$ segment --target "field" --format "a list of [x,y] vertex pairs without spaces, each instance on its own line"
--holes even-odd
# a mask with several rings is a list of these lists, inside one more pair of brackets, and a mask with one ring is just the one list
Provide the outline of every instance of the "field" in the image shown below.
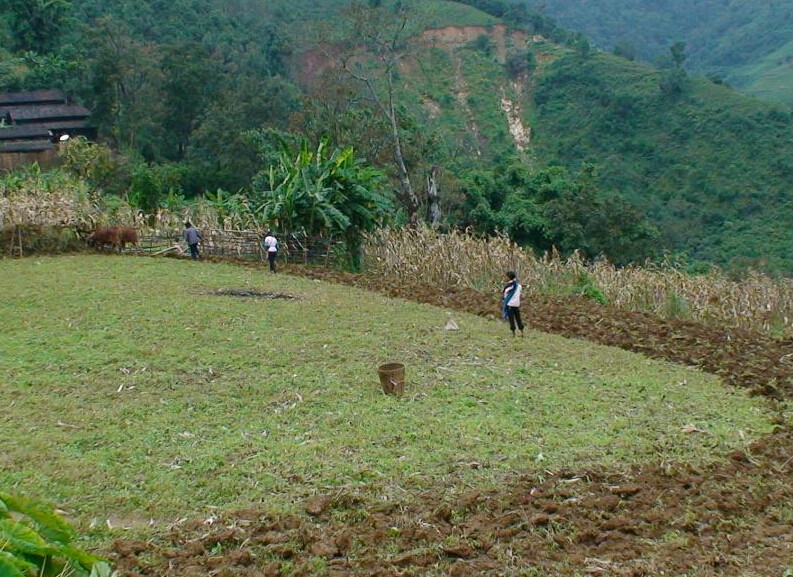
[[[230,264],[105,256],[74,256],[0,261],[0,375],[1,487],[54,502],[87,536],[87,546],[111,555],[125,575],[398,575],[490,574],[504,575],[652,574],[652,567],[672,569],[671,574],[780,574],[790,550],[790,439],[773,424],[788,421],[785,402],[750,396],[699,370],[584,341],[536,331],[512,340],[502,322],[454,311],[460,331],[443,330],[451,311],[343,285]],[[377,383],[376,366],[394,360],[407,364],[408,389],[401,399],[382,395]],[[256,299],[217,294],[225,288],[267,294]],[[723,569],[701,569],[705,556],[715,557]]]

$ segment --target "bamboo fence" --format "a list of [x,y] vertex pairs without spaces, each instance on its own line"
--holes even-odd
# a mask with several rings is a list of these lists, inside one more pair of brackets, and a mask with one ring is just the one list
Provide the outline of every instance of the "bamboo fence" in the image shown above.
[[[201,256],[217,258],[234,258],[248,260],[266,260],[266,254],[262,246],[264,234],[250,230],[233,230],[211,229],[202,232],[203,237],[200,246]],[[338,242],[332,238],[312,236],[299,232],[278,235],[279,245],[279,261],[283,263],[298,263],[331,267],[336,261]],[[152,256],[168,254],[186,254],[187,248],[181,232],[170,234],[144,235],[140,237],[140,253]],[[127,246],[124,252],[135,252],[135,247]]]

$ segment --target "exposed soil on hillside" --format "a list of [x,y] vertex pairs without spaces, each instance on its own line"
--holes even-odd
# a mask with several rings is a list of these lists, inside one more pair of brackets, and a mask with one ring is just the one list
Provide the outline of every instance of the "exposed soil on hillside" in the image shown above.
[[[343,493],[318,495],[305,503],[303,514],[275,517],[263,511],[241,511],[213,519],[181,523],[164,536],[148,542],[117,541],[111,554],[123,577],[156,576],[270,577],[283,575],[374,576],[586,575],[621,576],[691,575],[706,576],[782,575],[793,563],[793,432],[782,428],[747,449],[716,457],[714,464],[698,467],[685,463],[647,464],[619,472],[598,469],[552,472],[506,479],[498,490],[483,491],[460,483],[458,490],[407,496],[403,502],[370,501]],[[543,299],[526,303],[525,310],[534,328],[620,347],[655,357],[695,365],[722,376],[726,382],[772,396],[791,396],[791,343],[746,331],[723,329],[612,309],[584,299]],[[378,291],[388,295],[486,316],[495,316],[499,297],[470,290],[432,287],[305,267],[287,266],[286,272]]]
[[[747,453],[735,452],[717,464],[700,470],[685,464],[649,465],[621,474],[594,471],[562,472],[539,482],[535,477],[516,479],[495,492],[464,489],[452,495],[425,494],[408,503],[368,503],[340,494],[313,497],[305,505],[305,514],[273,517],[259,511],[242,511],[217,520],[188,522],[177,526],[164,539],[153,542],[119,541],[114,544],[114,559],[123,576],[155,575],[184,577],[209,575],[254,577],[288,575],[373,576],[432,575],[609,575],[613,576],[700,575],[781,575],[793,560],[793,461],[790,450],[793,442],[789,433],[777,433],[754,445]],[[531,567],[536,573],[519,572]]]

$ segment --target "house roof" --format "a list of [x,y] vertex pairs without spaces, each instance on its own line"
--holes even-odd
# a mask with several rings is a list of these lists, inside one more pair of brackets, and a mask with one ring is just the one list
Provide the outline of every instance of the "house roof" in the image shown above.
[[40,90],[36,91],[0,94],[0,107],[12,105],[41,104],[65,104],[67,100],[65,93],[60,90]]
[[[86,118],[82,120],[52,121],[41,125],[54,132],[68,133],[69,131],[82,132],[89,130],[94,131],[95,129]],[[23,125],[27,127],[32,125]]]
[[13,123],[46,123],[49,121],[72,120],[86,119],[90,116],[90,112],[84,107],[80,105],[35,105],[13,106],[8,107]]
[[13,126],[4,128],[0,128],[0,141],[5,141],[14,140],[51,138],[51,133],[48,128],[40,125],[23,125],[21,126]]
[[31,140],[27,141],[16,141],[0,142],[0,153],[13,152],[34,152],[52,149],[54,147],[53,143],[48,140]]

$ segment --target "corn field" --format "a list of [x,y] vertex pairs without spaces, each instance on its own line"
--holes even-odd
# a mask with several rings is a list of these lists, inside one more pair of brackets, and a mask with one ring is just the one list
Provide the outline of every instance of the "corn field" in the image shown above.
[[461,286],[483,291],[497,291],[507,270],[515,270],[529,299],[532,295],[581,295],[595,298],[618,308],[647,312],[666,318],[681,318],[788,335],[793,335],[793,282],[789,279],[776,279],[753,272],[738,281],[732,280],[718,270],[702,275],[689,275],[667,263],[619,268],[605,261],[587,263],[577,254],[565,259],[555,252],[540,258],[521,248],[504,236],[485,238],[466,232],[455,231],[441,234],[428,228],[414,229],[384,229],[368,238],[366,245],[366,267],[370,273],[392,278],[409,278],[440,286]]
[[189,218],[198,228],[213,229],[251,229],[251,223],[233,215],[222,218],[210,203],[199,200],[176,210],[164,208],[149,216],[130,205],[124,198],[103,196],[91,191],[85,181],[62,171],[42,172],[35,165],[27,170],[9,174],[0,179],[0,230],[16,227],[68,227],[78,230],[88,231],[98,226],[113,225],[134,226],[143,234],[160,235],[182,230],[184,221]]

